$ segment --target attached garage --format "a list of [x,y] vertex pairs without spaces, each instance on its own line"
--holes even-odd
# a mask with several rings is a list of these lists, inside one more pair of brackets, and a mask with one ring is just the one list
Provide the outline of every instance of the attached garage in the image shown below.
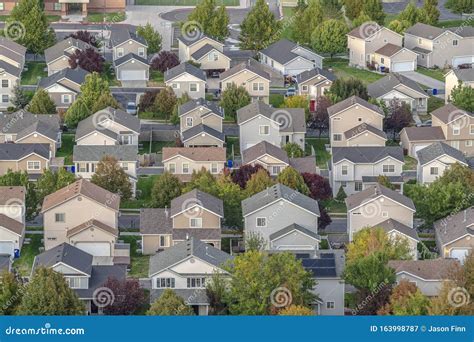
[[111,256],[111,247],[110,243],[106,242],[81,242],[74,245],[78,248],[94,256]]
[[414,71],[415,69],[415,62],[413,61],[409,61],[407,62],[393,62],[392,65],[392,72],[401,72]]
[[415,158],[416,158],[417,154],[417,150],[418,151],[430,145],[430,143],[426,143],[428,144],[416,145],[416,143],[413,147],[413,151],[412,153]]
[[453,67],[456,68],[460,65],[463,64],[470,64],[474,63],[474,56],[461,56],[457,57],[454,57],[452,63]]
[[13,241],[0,241],[0,254],[6,254],[13,255],[14,251],[14,245]]
[[146,80],[146,70],[122,70],[120,74],[120,80],[128,81],[139,80]]
[[470,251],[466,248],[455,248],[450,251],[450,257],[453,258],[459,259],[461,263],[464,263],[464,261],[469,252]]

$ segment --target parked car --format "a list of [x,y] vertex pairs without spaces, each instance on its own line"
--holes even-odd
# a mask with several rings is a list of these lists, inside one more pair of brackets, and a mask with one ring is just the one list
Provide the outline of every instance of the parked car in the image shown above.
[[431,127],[432,125],[432,120],[427,120],[417,125],[419,127]]
[[135,102],[128,102],[127,104],[126,111],[128,114],[135,115],[137,114],[137,106]]
[[285,97],[293,96],[296,95],[296,88],[294,87],[291,87],[287,88],[285,95]]

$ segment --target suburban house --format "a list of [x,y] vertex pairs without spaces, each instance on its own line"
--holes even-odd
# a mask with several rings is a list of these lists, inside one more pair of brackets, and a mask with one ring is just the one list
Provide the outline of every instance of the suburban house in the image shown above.
[[205,98],[206,86],[206,82],[207,80],[205,72],[192,64],[184,62],[168,70],[164,74],[164,81],[166,86],[172,88],[177,97],[181,97],[185,93],[187,93],[191,99],[196,99]]
[[112,46],[112,58],[116,76],[118,81],[133,81],[127,83],[132,85],[139,84],[142,86],[145,85],[149,78],[149,66],[147,58],[147,52],[148,46],[145,39],[127,29],[115,29],[111,31],[110,42]]
[[470,68],[471,69],[458,69],[450,70],[445,76],[445,101],[447,105],[451,100],[451,93],[454,87],[458,86],[459,84],[464,87],[469,87],[474,88],[474,69]]
[[60,119],[58,115],[46,114],[33,114],[23,110],[20,110],[11,114],[0,114],[0,126],[2,129],[0,132],[0,144],[4,143],[27,144],[48,144],[51,153],[51,157],[55,157],[57,149],[61,147],[62,142],[61,137]]
[[280,74],[285,75],[295,76],[305,71],[308,71],[317,68],[321,69],[323,66],[323,57],[309,49],[286,39],[280,39],[259,52],[259,59],[262,64],[266,65],[279,72]]
[[440,127],[416,127],[406,127],[401,130],[400,135],[400,143],[403,149],[407,155],[413,158],[417,158],[417,151],[418,151],[436,142],[445,141],[445,137],[443,131]]
[[423,113],[427,113],[429,95],[423,90],[419,84],[398,73],[391,73],[381,79],[368,85],[367,89],[368,89],[369,96],[379,101],[383,101],[388,107],[391,101],[395,99],[403,103],[407,104],[412,112]]
[[89,44],[81,40],[70,37],[67,38],[46,49],[44,52],[46,65],[47,63],[48,77],[55,73],[70,67],[69,61],[71,56],[78,50],[83,51],[87,49],[93,49],[97,52],[97,49]]
[[396,191],[390,189],[379,184],[373,186],[350,196],[345,199],[348,212],[348,228],[349,240],[352,241],[356,233],[364,228],[371,228],[378,227],[382,228],[392,237],[403,238],[407,239],[411,248],[414,257],[416,258],[418,237],[416,230],[413,225],[413,218],[416,210],[412,200]]
[[200,64],[200,69],[204,70],[208,77],[217,77],[222,72],[230,68],[231,59],[224,51],[224,44],[206,35],[201,35],[199,38],[190,40],[182,36],[178,37],[179,60],[182,62],[192,61]]
[[185,303],[193,308],[196,315],[208,315],[209,312],[210,300],[207,295],[206,285],[213,275],[217,272],[227,275],[229,273],[222,267],[226,264],[231,261],[233,257],[217,248],[198,240],[198,239],[190,237],[184,241],[150,257],[149,270],[148,275],[151,281],[150,300],[151,303],[155,302],[166,289],[170,289],[183,299]]
[[358,192],[373,184],[377,177],[381,175],[387,176],[391,183],[396,187],[398,191],[403,192],[403,180],[401,176],[404,163],[403,149],[395,146],[379,146],[375,147],[333,147],[330,169],[330,183],[335,197],[342,186],[347,196]]
[[169,247],[192,238],[202,241],[218,249],[221,249],[221,223],[224,213],[222,200],[199,190],[195,189],[172,200],[170,208],[142,208],[140,214],[140,233],[142,237],[142,250],[143,254],[154,254]]
[[200,146],[207,147],[212,146],[219,147],[223,147],[225,141],[225,137],[223,133],[223,118],[224,114],[222,108],[217,106],[214,102],[207,101],[200,97],[199,99],[186,102],[178,108],[178,115],[180,119],[180,126],[181,140],[185,147],[193,147]]
[[439,259],[410,260],[389,260],[388,265],[395,270],[397,284],[398,283],[403,280],[404,280],[415,284],[422,294],[431,297],[437,296],[442,287],[444,282],[450,280],[453,273],[459,266],[459,262],[454,259]]
[[11,258],[15,256],[18,257],[23,244],[25,235],[26,189],[22,186],[0,186],[0,255],[7,255]]
[[138,142],[140,133],[140,120],[136,117],[120,109],[116,109],[108,107],[79,122],[76,130],[75,141],[77,145],[96,145],[100,146],[119,145],[127,145],[138,146]]
[[110,192],[84,179],[80,179],[75,182],[45,197],[42,207],[42,211],[44,222],[44,242],[45,250],[50,250],[64,243],[69,244],[95,257],[97,262],[104,264],[129,264],[129,245],[118,243],[118,221],[120,201],[120,196]]
[[297,143],[304,151],[305,147],[305,137],[306,131],[305,112],[303,108],[274,108],[262,101],[255,101],[244,107],[237,110],[237,121],[240,131],[240,151],[244,151],[250,147],[257,144],[262,141],[266,141],[276,146],[280,147],[288,143]]
[[86,309],[85,314],[102,314],[102,308],[96,305],[96,300],[108,279],[115,279],[119,281],[124,281],[126,277],[126,265],[98,265],[94,263],[94,256],[87,252],[70,244],[64,242],[35,256],[32,268],[31,277],[38,267],[42,267],[49,268],[63,275],[70,288],[74,290],[80,300],[84,302]]
[[162,162],[164,165],[164,170],[178,177],[181,181],[186,182],[190,181],[193,173],[204,169],[215,175],[221,174],[224,169],[226,161],[226,149],[222,147],[164,147],[162,150]]
[[[103,12],[101,13],[121,12],[125,12],[126,0],[110,0],[106,1],[100,0],[88,0],[72,2],[65,2],[58,0],[53,0],[44,2],[44,12],[49,15],[55,16],[79,15],[83,17],[87,16],[88,12]],[[9,15],[18,2],[14,0],[8,0],[4,2],[0,12],[1,15]]]
[[319,244],[321,239],[318,233],[318,219],[320,216],[319,206],[317,201],[286,186],[278,183],[242,201],[242,211],[244,219],[244,234],[248,236],[257,235],[263,239],[265,246],[265,250],[274,251],[308,251],[313,252],[319,249]]
[[437,178],[442,176],[446,170],[450,168],[452,164],[458,163],[468,167],[468,164],[464,155],[461,151],[454,148],[442,142],[436,142],[422,149],[417,151],[417,157],[418,161],[417,168],[417,182],[424,184],[428,184],[434,182]]
[[318,97],[323,96],[326,91],[330,88],[333,82],[336,78],[334,74],[326,70],[319,68],[315,68],[310,70],[299,73],[295,78],[297,87],[297,94],[301,96],[307,96],[309,101],[310,111],[312,112],[316,110],[317,101]]
[[402,72],[413,71],[417,69],[417,54],[409,49],[393,44],[389,43],[374,51],[372,59],[371,66],[378,70],[385,72]]
[[134,197],[136,194],[137,173],[138,165],[138,145],[75,145],[73,149],[73,162],[75,166],[75,173],[78,178],[91,179],[99,163],[105,157],[114,157],[128,176],[132,187],[132,193]]
[[450,67],[457,68],[463,64],[470,64],[474,63],[474,51],[472,47],[474,44],[474,30],[469,26],[463,26],[451,28],[441,28],[421,23],[417,23],[405,31],[404,46],[418,54],[418,65],[429,68],[439,67],[440,68]]
[[222,93],[234,83],[236,86],[243,86],[251,96],[253,101],[262,101],[269,104],[270,82],[270,74],[264,70],[263,66],[260,63],[253,59],[249,59],[245,62],[243,62],[234,66],[228,70],[220,74],[220,89]]
[[385,146],[387,139],[385,132],[383,130],[383,122],[385,115],[381,108],[357,96],[352,96],[331,106],[327,109],[329,117],[329,134],[331,147],[362,146]]
[[1,84],[0,91],[1,101],[0,106],[0,110],[5,110],[13,105],[12,101],[15,95],[13,91],[16,85],[20,85],[20,79],[25,63],[26,48],[15,42],[4,37],[0,37],[0,80]]
[[316,165],[314,156],[312,156],[297,158],[288,157],[287,152],[279,147],[272,144],[264,140],[250,147],[242,152],[242,165],[250,165],[254,166],[259,165],[268,171],[271,176],[276,176],[284,169],[289,166],[294,168],[301,173],[316,173]]
[[68,67],[47,77],[43,78],[39,81],[38,87],[43,89],[48,92],[49,95],[54,102],[57,109],[65,111],[76,99],[80,93],[80,88],[86,77],[90,73],[80,68],[72,69]]
[[456,258],[463,264],[466,256],[474,251],[474,205],[468,208],[435,222],[434,225],[436,242],[441,258]]
[[[375,52],[388,44],[399,46],[402,47],[403,36],[385,27],[370,22],[355,28],[347,34],[348,40],[347,46],[349,51],[349,65],[352,66],[362,68],[366,68],[373,62]],[[405,68],[404,60],[397,58],[397,59],[392,62],[400,64],[394,67],[402,69]]]
[[0,176],[5,175],[10,170],[14,172],[19,171],[23,171],[27,172],[30,180],[33,181],[37,180],[43,173],[45,169],[49,169],[51,158],[50,144],[32,143],[24,143],[20,144],[12,143],[7,144],[0,144]]

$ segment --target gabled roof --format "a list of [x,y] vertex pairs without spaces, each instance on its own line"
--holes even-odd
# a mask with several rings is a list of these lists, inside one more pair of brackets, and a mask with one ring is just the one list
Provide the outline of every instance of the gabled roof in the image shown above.
[[427,39],[432,40],[436,38],[446,31],[445,30],[445,29],[440,28],[422,23],[416,23],[416,24],[412,26],[405,30],[405,33],[408,34],[418,37],[424,38]]
[[26,190],[24,186],[0,186],[0,205],[24,205],[25,202]]
[[410,89],[415,92],[419,93],[423,97],[429,97],[419,84],[408,78],[398,73],[391,73],[375,82],[368,85],[367,89],[370,96],[374,98],[378,98],[386,94],[395,89],[403,93],[400,89],[396,89],[397,86],[402,85]]
[[92,273],[92,266],[93,256],[83,251],[82,250],[67,243],[63,243],[36,256],[33,265],[33,271],[38,267],[44,267],[49,268],[59,263],[62,263],[71,267],[90,276]]
[[[127,269],[126,271],[126,265],[120,264],[113,265],[93,265],[87,289],[74,289],[74,290],[80,299],[91,299],[96,298],[97,293],[96,290],[102,288],[108,279],[115,279],[119,281],[124,281],[126,278]],[[117,258],[114,258],[115,261]]]
[[[418,127],[412,126],[414,127],[406,127],[401,131],[406,133],[407,137],[410,142],[417,141],[435,141],[437,140],[444,141],[445,137],[443,131],[441,127]],[[432,116],[433,114],[435,112],[432,112]]]
[[115,158],[119,161],[138,161],[138,147],[135,145],[75,145],[73,149],[73,162],[88,161],[98,161],[102,160],[106,156],[111,156]]
[[385,27],[380,25],[375,22],[367,22],[362,25],[357,27],[352,30],[347,34],[348,36],[366,40],[372,37],[377,35],[381,30],[387,30],[392,32],[397,35],[401,36],[401,35]]
[[172,221],[169,208],[140,208],[140,234],[172,234],[173,229],[172,226]]
[[474,234],[474,206],[470,207],[444,218],[434,222],[434,226],[436,237],[441,243],[443,245],[450,243],[466,235],[467,234],[473,236]]
[[269,240],[272,241],[293,231],[294,230],[298,231],[311,237],[319,241],[321,240],[321,237],[317,234],[312,231],[297,224],[292,224],[288,226],[277,231],[269,235]]
[[456,77],[459,81],[468,82],[474,82],[474,69],[472,68],[468,69],[455,69],[451,70],[456,76]]
[[464,25],[466,26],[463,26],[447,28],[446,31],[449,31],[455,34],[464,38],[467,38],[474,37],[474,27],[473,27],[469,25]]
[[96,227],[117,237],[119,233],[117,228],[115,228],[101,222],[101,221],[94,219],[92,219],[72,228],[68,229],[66,235],[68,237],[70,237],[82,231],[91,227]]
[[390,57],[394,55],[405,48],[402,47],[391,43],[388,43],[383,46],[375,51],[374,53],[378,54],[383,56]]
[[296,78],[297,83],[303,83],[309,80],[318,76],[322,76],[328,80],[333,81],[336,79],[336,76],[332,73],[327,70],[323,69],[316,68],[306,71],[305,71],[297,75]]
[[202,109],[203,114],[200,116],[203,116],[208,113],[212,112],[219,116],[223,117],[223,112],[221,108],[213,101],[208,101],[202,98],[200,98],[195,100],[191,100],[183,104],[178,107],[178,115],[181,116],[195,109],[200,107],[204,109]]
[[117,67],[127,62],[132,60],[136,60],[147,66],[149,66],[148,61],[144,58],[137,55],[133,53],[129,53],[119,58],[114,61],[114,66]]
[[296,53],[294,49],[300,48],[304,49],[318,55],[318,54],[293,42],[286,39],[280,39],[266,48],[260,51],[260,53],[265,55],[269,57],[279,63],[283,65],[288,63],[298,57],[304,59],[309,60],[306,58]]
[[114,210],[119,210],[120,202],[120,196],[98,186],[84,179],[79,179],[73,183],[45,197],[42,207],[42,213],[77,196],[84,196],[105,206]]
[[82,51],[88,48],[93,48],[94,50],[98,50],[89,44],[77,39],[70,37],[65,39],[48,48],[44,51],[45,59],[46,63],[48,64],[53,61],[61,57],[62,56],[66,56],[65,50],[71,47],[74,47]]
[[223,45],[223,44],[215,39],[203,34],[199,34],[201,35],[196,39],[196,38],[191,39],[187,39],[187,37],[182,35],[176,38],[187,46],[189,46],[199,42],[200,41],[204,39],[210,39],[221,45]]
[[289,159],[286,152],[282,149],[264,140],[257,144],[248,148],[242,152],[242,164],[247,164],[252,162],[264,156],[264,155],[268,155],[281,161],[289,165]]
[[190,257],[194,257],[212,265],[216,267],[220,267],[227,262],[233,259],[233,257],[226,253],[210,245],[191,237],[190,239],[177,244],[166,249],[165,250],[150,257],[149,274],[150,277],[157,273],[170,267]]
[[27,48],[19,44],[14,41],[4,37],[0,37],[0,46],[4,48],[12,51],[19,55],[23,56],[26,54]]
[[411,238],[418,241],[419,239],[418,234],[416,229],[405,225],[394,219],[391,219],[391,218],[384,221],[373,226],[372,228],[380,228],[384,229],[385,232],[388,233],[394,230]]
[[4,72],[16,77],[20,77],[22,70],[13,65],[2,60],[0,60],[0,76]]
[[216,130],[215,129],[203,124],[199,124],[183,132],[182,133],[183,142],[185,142],[190,139],[198,135],[205,134],[207,134],[223,142],[225,141],[225,134]]
[[204,71],[189,63],[185,62],[184,62],[168,70],[164,73],[164,81],[167,82],[185,73],[186,73],[195,77],[205,82],[206,82],[206,75]]
[[57,72],[50,76],[42,78],[39,83],[39,88],[48,88],[53,85],[60,82],[61,80],[65,79],[80,85],[84,82],[86,77],[90,73],[82,69],[79,67],[75,69],[67,68],[61,70],[61,71]]
[[40,144],[28,143],[22,144],[9,143],[7,144],[0,144],[0,160],[5,161],[18,161],[31,154],[35,154],[47,160],[51,159],[50,158],[50,144]]
[[447,259],[440,258],[436,259],[412,260],[389,260],[388,265],[395,270],[396,274],[404,273],[408,273],[425,280],[439,281],[451,279],[453,273],[459,265],[459,262],[455,259]]
[[377,184],[357,193],[353,194],[345,199],[345,202],[348,210],[352,210],[381,196],[388,198],[416,212],[416,209],[412,200],[396,191],[390,189],[377,183]]
[[381,115],[384,116],[384,114],[381,108],[376,105],[372,104],[365,100],[357,96],[352,96],[335,104],[327,108],[329,116],[332,116],[345,110],[354,105],[360,105]]
[[283,199],[316,215],[320,216],[319,206],[317,201],[290,188],[282,184],[278,183],[242,201],[242,211],[244,216],[245,216],[266,206],[278,200]]
[[459,150],[439,141],[440,142],[435,142],[426,147],[421,149],[417,151],[417,157],[419,161],[421,166],[422,166],[444,155],[448,156],[454,159],[463,164],[467,165],[466,159],[463,153]]
[[37,121],[27,126],[21,131],[17,133],[16,141],[20,141],[21,139],[30,135],[33,133],[38,133],[54,141],[56,141],[58,136],[59,131],[57,127],[49,126],[46,122],[42,121]]
[[435,117],[444,123],[447,124],[460,118],[464,116],[468,116],[474,119],[474,114],[468,112],[457,107],[451,103],[449,103],[431,112],[431,115]]
[[226,56],[226,54],[210,44],[205,44],[199,49],[194,52],[191,56],[195,61],[199,60],[213,50],[215,50],[219,52],[221,54],[225,56],[230,59],[230,58]]
[[387,136],[385,132],[380,130],[369,124],[363,123],[343,133],[346,139],[351,139],[365,132],[370,132],[386,140]]
[[0,227],[3,227],[8,230],[20,236],[21,236],[26,226],[22,223],[2,213],[0,213]]
[[397,146],[352,146],[350,147],[333,147],[332,150],[333,154],[332,159],[333,163],[337,163],[343,160],[347,160],[353,163],[368,164],[372,164],[382,160],[388,157],[404,162],[403,149]]
[[112,30],[111,34],[110,41],[113,47],[114,47],[123,43],[129,40],[133,40],[147,47],[148,45],[145,39],[138,35],[136,33],[124,28],[119,28],[121,29],[116,29]]
[[315,157],[313,156],[305,156],[307,157],[293,158],[289,157],[289,165],[295,169],[300,173],[316,173],[316,168]]
[[226,149],[218,147],[164,147],[162,150],[162,158],[163,162],[167,161],[167,160],[176,156],[182,156],[193,161],[198,162],[211,162],[215,161],[224,163],[226,160]]
[[33,114],[24,110],[20,110],[11,114],[0,114],[0,127],[2,127],[2,132],[5,134],[18,134],[26,128],[39,121],[43,122],[58,132],[60,131],[59,120],[59,116],[50,114]]
[[228,70],[227,70],[220,74],[220,80],[222,81],[244,70],[247,70],[261,77],[270,81],[270,74],[265,71],[260,63],[253,59],[249,59],[245,62],[243,62],[236,65]]
[[223,204],[222,200],[214,196],[200,190],[194,189],[176,198],[171,201],[171,208],[170,213],[172,218],[173,217],[182,212],[190,209],[196,205],[205,209],[222,217],[224,216]]

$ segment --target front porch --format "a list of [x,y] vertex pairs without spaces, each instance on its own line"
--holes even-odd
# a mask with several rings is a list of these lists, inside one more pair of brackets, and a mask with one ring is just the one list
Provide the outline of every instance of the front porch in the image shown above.
[[89,0],[58,0],[61,7],[61,15],[62,19],[65,19],[69,21],[81,21],[88,15],[87,7],[89,3]]

